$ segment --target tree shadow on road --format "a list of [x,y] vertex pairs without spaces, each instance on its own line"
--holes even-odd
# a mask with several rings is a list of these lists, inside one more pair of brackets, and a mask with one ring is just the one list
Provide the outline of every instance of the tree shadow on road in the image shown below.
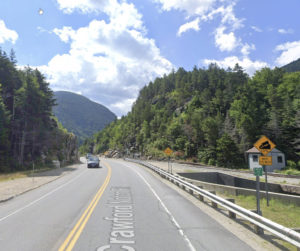
[[56,168],[48,170],[40,171],[42,170],[37,170],[34,172],[29,173],[27,176],[30,177],[38,177],[55,176],[59,176],[63,174],[64,173],[71,172],[77,170],[78,170],[80,164],[84,164],[81,162],[73,165],[60,168]]

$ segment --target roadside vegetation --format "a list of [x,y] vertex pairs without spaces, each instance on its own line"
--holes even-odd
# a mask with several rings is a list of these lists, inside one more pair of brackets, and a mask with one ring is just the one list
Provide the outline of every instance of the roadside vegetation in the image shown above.
[[[31,170],[27,170],[25,171],[21,171],[5,173],[1,173],[0,176],[0,182],[1,182],[18,179],[21,178],[31,177],[33,175],[33,171]],[[37,173],[39,173],[51,170],[54,167],[35,167],[34,174]]]
[[237,64],[234,69],[224,70],[213,64],[207,69],[201,69],[196,67],[191,71],[186,71],[181,68],[151,82],[141,90],[138,97],[131,110],[127,115],[114,122],[85,142],[81,149],[82,153],[94,150],[97,153],[103,153],[109,149],[116,150],[124,154],[133,154],[153,158],[165,158],[163,151],[168,146],[174,151],[173,156],[177,159],[190,159],[197,162],[231,168],[245,168],[245,151],[252,147],[261,135],[265,135],[275,142],[277,148],[286,154],[286,159],[295,163],[295,169],[300,171],[300,72],[287,72],[280,68],[264,68],[256,72],[253,77],[249,77]]
[[22,69],[17,68],[17,63],[13,49],[9,57],[5,52],[0,49],[0,173],[14,172],[20,170],[24,170],[31,169],[33,163],[38,166],[50,166],[54,158],[66,162],[75,160],[77,149],[76,137],[72,134],[66,131],[53,115],[52,109],[55,104],[53,93],[41,72],[36,69],[31,69],[29,66]]
[[[263,217],[267,218],[277,223],[289,228],[295,228],[300,229],[300,207],[294,204],[290,204],[284,203],[275,199],[271,199],[269,202],[269,207],[267,206],[267,202],[264,198],[260,200],[260,205]],[[256,210],[256,196],[245,196],[243,195],[235,196],[222,193],[216,193],[220,196],[226,198],[231,198],[235,199],[236,204],[250,210]],[[297,248],[291,244],[288,243],[280,239],[273,239],[273,241],[278,243],[283,246],[289,250],[297,250]]]
[[[290,204],[284,203],[275,199],[271,199],[269,202],[269,207],[267,207],[266,199],[262,198],[260,204],[263,216],[286,227],[291,228],[300,228],[300,207],[294,204]],[[235,199],[235,203],[247,209],[256,209],[256,196],[245,196],[241,195],[237,196],[232,196],[228,196]]]
[[300,160],[299,160],[297,165],[294,161],[289,160],[288,159],[287,164],[286,168],[285,168],[281,170],[276,170],[277,174],[278,173],[289,175],[299,175],[300,177],[300,167],[299,169],[300,164]]
[[[295,175],[300,176],[300,170],[296,169],[288,169],[284,168],[286,169],[279,170],[275,172],[278,173],[288,175]],[[299,183],[300,185],[300,182]]]
[[[263,216],[277,223],[289,228],[300,228],[300,207],[294,204],[283,203],[277,200],[273,200],[273,199],[269,201],[269,207],[267,207],[266,199],[261,199],[260,205]],[[256,209],[256,196],[245,196],[239,195],[241,196],[235,196],[235,200],[236,204],[248,209]],[[290,244],[280,239],[276,241],[289,250],[297,250],[297,248],[291,244]]]

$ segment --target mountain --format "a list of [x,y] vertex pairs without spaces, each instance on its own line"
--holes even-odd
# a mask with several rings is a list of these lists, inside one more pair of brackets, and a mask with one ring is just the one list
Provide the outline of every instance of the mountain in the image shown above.
[[290,166],[300,166],[299,160],[300,150],[300,72],[287,73],[278,68],[273,69],[264,68],[256,72],[254,76],[250,77],[238,65],[233,69],[224,70],[213,64],[207,69],[200,69],[196,67],[191,71],[186,71],[182,68],[156,79],[141,89],[138,97],[129,113],[120,119],[113,122],[103,130],[95,135],[80,148],[84,150],[93,149],[95,153],[103,153],[109,150],[117,150],[122,154],[137,154],[152,158],[166,158],[164,151],[169,146],[173,151],[172,157],[227,167],[247,167],[244,160],[245,153],[263,134],[271,139],[285,155]]
[[280,68],[284,69],[287,72],[295,72],[300,71],[300,58],[296,60]]
[[85,97],[71,92],[61,91],[54,92],[57,105],[52,109],[55,115],[65,128],[69,131],[74,133],[78,138],[80,144],[87,138],[91,136],[96,132],[103,129],[107,125],[116,119],[116,115],[109,110],[109,109],[102,105],[92,101]]

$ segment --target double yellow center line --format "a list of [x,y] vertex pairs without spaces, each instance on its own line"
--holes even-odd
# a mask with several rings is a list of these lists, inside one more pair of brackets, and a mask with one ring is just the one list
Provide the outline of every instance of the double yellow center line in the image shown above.
[[111,176],[111,167],[106,163],[108,167],[108,173],[104,182],[91,202],[78,221],[65,240],[61,246],[60,245],[59,251],[71,251],[76,243],[78,239],[90,217],[96,206],[107,186],[110,180]]

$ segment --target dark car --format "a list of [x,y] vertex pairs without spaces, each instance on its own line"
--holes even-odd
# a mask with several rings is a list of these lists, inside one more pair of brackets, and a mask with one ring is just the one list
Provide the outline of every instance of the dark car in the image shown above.
[[98,157],[96,156],[89,156],[89,158],[87,160],[87,168],[100,168],[100,161]]

